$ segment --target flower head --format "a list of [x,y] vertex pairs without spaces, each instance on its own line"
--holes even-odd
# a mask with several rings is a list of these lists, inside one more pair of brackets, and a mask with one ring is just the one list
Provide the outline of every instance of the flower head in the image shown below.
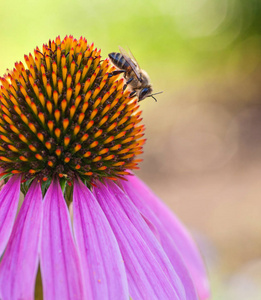
[[42,50],[36,49],[33,54],[25,55],[26,68],[22,62],[16,63],[13,71],[1,79],[2,85],[0,93],[1,108],[0,131],[1,146],[0,151],[0,167],[5,175],[14,174],[21,174],[22,180],[27,181],[37,180],[50,182],[54,176],[58,176],[64,184],[72,182],[74,178],[78,177],[85,182],[90,183],[95,179],[110,178],[117,178],[128,173],[124,170],[134,168],[137,164],[136,155],[140,153],[144,142],[143,135],[144,125],[136,126],[141,121],[140,112],[134,114],[138,109],[137,101],[129,97],[129,91],[123,91],[123,79],[117,80],[116,76],[110,77],[110,72],[113,68],[108,59],[101,61],[100,50],[94,49],[94,45],[88,45],[86,39],[81,38],[77,40],[70,36],[61,41],[59,37],[48,45],[44,45]]
[[[0,266],[0,299],[33,299],[35,279],[39,261],[45,299],[142,299],[197,299],[197,290],[202,299],[207,299],[209,292],[204,268],[195,246],[183,227],[160,202],[129,170],[137,168],[138,156],[142,151],[144,125],[139,125],[141,117],[136,97],[131,97],[123,78],[112,76],[114,68],[108,59],[101,60],[100,50],[94,49],[94,44],[88,45],[85,38],[75,39],[68,35],[62,41],[59,37],[35,50],[33,54],[25,55],[26,66],[21,62],[15,64],[15,68],[2,78],[0,93],[0,161],[1,177],[5,184],[0,194],[0,256],[5,251]],[[16,218],[20,189],[26,195]],[[71,222],[68,205],[72,208],[73,227]],[[174,237],[170,232],[174,230],[178,231]]]

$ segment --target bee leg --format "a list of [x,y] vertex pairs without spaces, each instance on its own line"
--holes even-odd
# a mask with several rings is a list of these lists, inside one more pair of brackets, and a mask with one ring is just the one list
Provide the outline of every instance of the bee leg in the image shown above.
[[132,91],[134,92],[131,92],[129,96],[132,97],[136,96],[136,91]]
[[43,56],[44,60],[46,56],[45,52],[44,55],[41,51],[37,50],[35,51],[39,53]]
[[77,65],[75,57],[76,56],[72,55],[73,60],[74,60],[77,67],[78,67],[78,63]]
[[110,78],[110,77],[118,75],[122,73],[123,73],[127,72],[124,70],[116,70],[112,72],[111,72],[108,77]]
[[44,54],[38,50],[35,50],[39,53],[44,57],[41,59],[45,59],[47,57],[51,57],[49,54],[48,56],[45,52]]
[[47,48],[51,53],[51,57],[50,55],[46,55],[53,59],[56,59],[57,55],[54,53],[57,52],[57,47],[56,45],[56,49],[53,51],[50,46],[49,49],[47,46]]
[[123,92],[127,87],[127,85],[135,78],[131,77],[133,78],[128,79],[125,84],[123,88]]

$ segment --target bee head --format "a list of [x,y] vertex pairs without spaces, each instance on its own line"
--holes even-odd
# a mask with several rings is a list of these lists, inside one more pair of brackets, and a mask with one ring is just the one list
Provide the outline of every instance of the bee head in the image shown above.
[[150,86],[148,87],[146,87],[140,90],[138,97],[138,101],[142,101],[143,100],[147,97],[152,93],[152,87]]

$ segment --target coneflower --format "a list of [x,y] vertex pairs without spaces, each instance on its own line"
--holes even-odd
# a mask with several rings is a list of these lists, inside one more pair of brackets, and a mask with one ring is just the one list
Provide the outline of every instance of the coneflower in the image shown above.
[[[128,88],[124,90],[124,79],[110,74],[115,70],[109,59],[101,60],[100,51],[88,44],[85,38],[75,39],[71,36],[67,36],[62,40],[58,37],[41,48],[36,48],[33,54],[25,55],[25,65],[21,62],[15,64],[15,68],[2,78],[0,93],[0,160],[1,178],[4,184],[0,193],[0,254],[2,258],[0,265],[0,300],[34,299],[35,278],[40,263],[44,299],[94,299],[134,299],[208,299],[209,289],[204,267],[196,247],[186,230],[160,201],[131,171],[137,167],[144,142],[144,125],[140,125],[141,113],[135,97],[131,97]],[[20,190],[25,197],[18,210]]]

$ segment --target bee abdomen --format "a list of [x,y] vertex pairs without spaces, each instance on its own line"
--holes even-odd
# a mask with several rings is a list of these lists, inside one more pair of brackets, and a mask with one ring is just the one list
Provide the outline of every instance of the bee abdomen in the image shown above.
[[113,52],[108,55],[112,62],[117,68],[125,70],[130,66],[129,64],[121,53],[119,53]]

